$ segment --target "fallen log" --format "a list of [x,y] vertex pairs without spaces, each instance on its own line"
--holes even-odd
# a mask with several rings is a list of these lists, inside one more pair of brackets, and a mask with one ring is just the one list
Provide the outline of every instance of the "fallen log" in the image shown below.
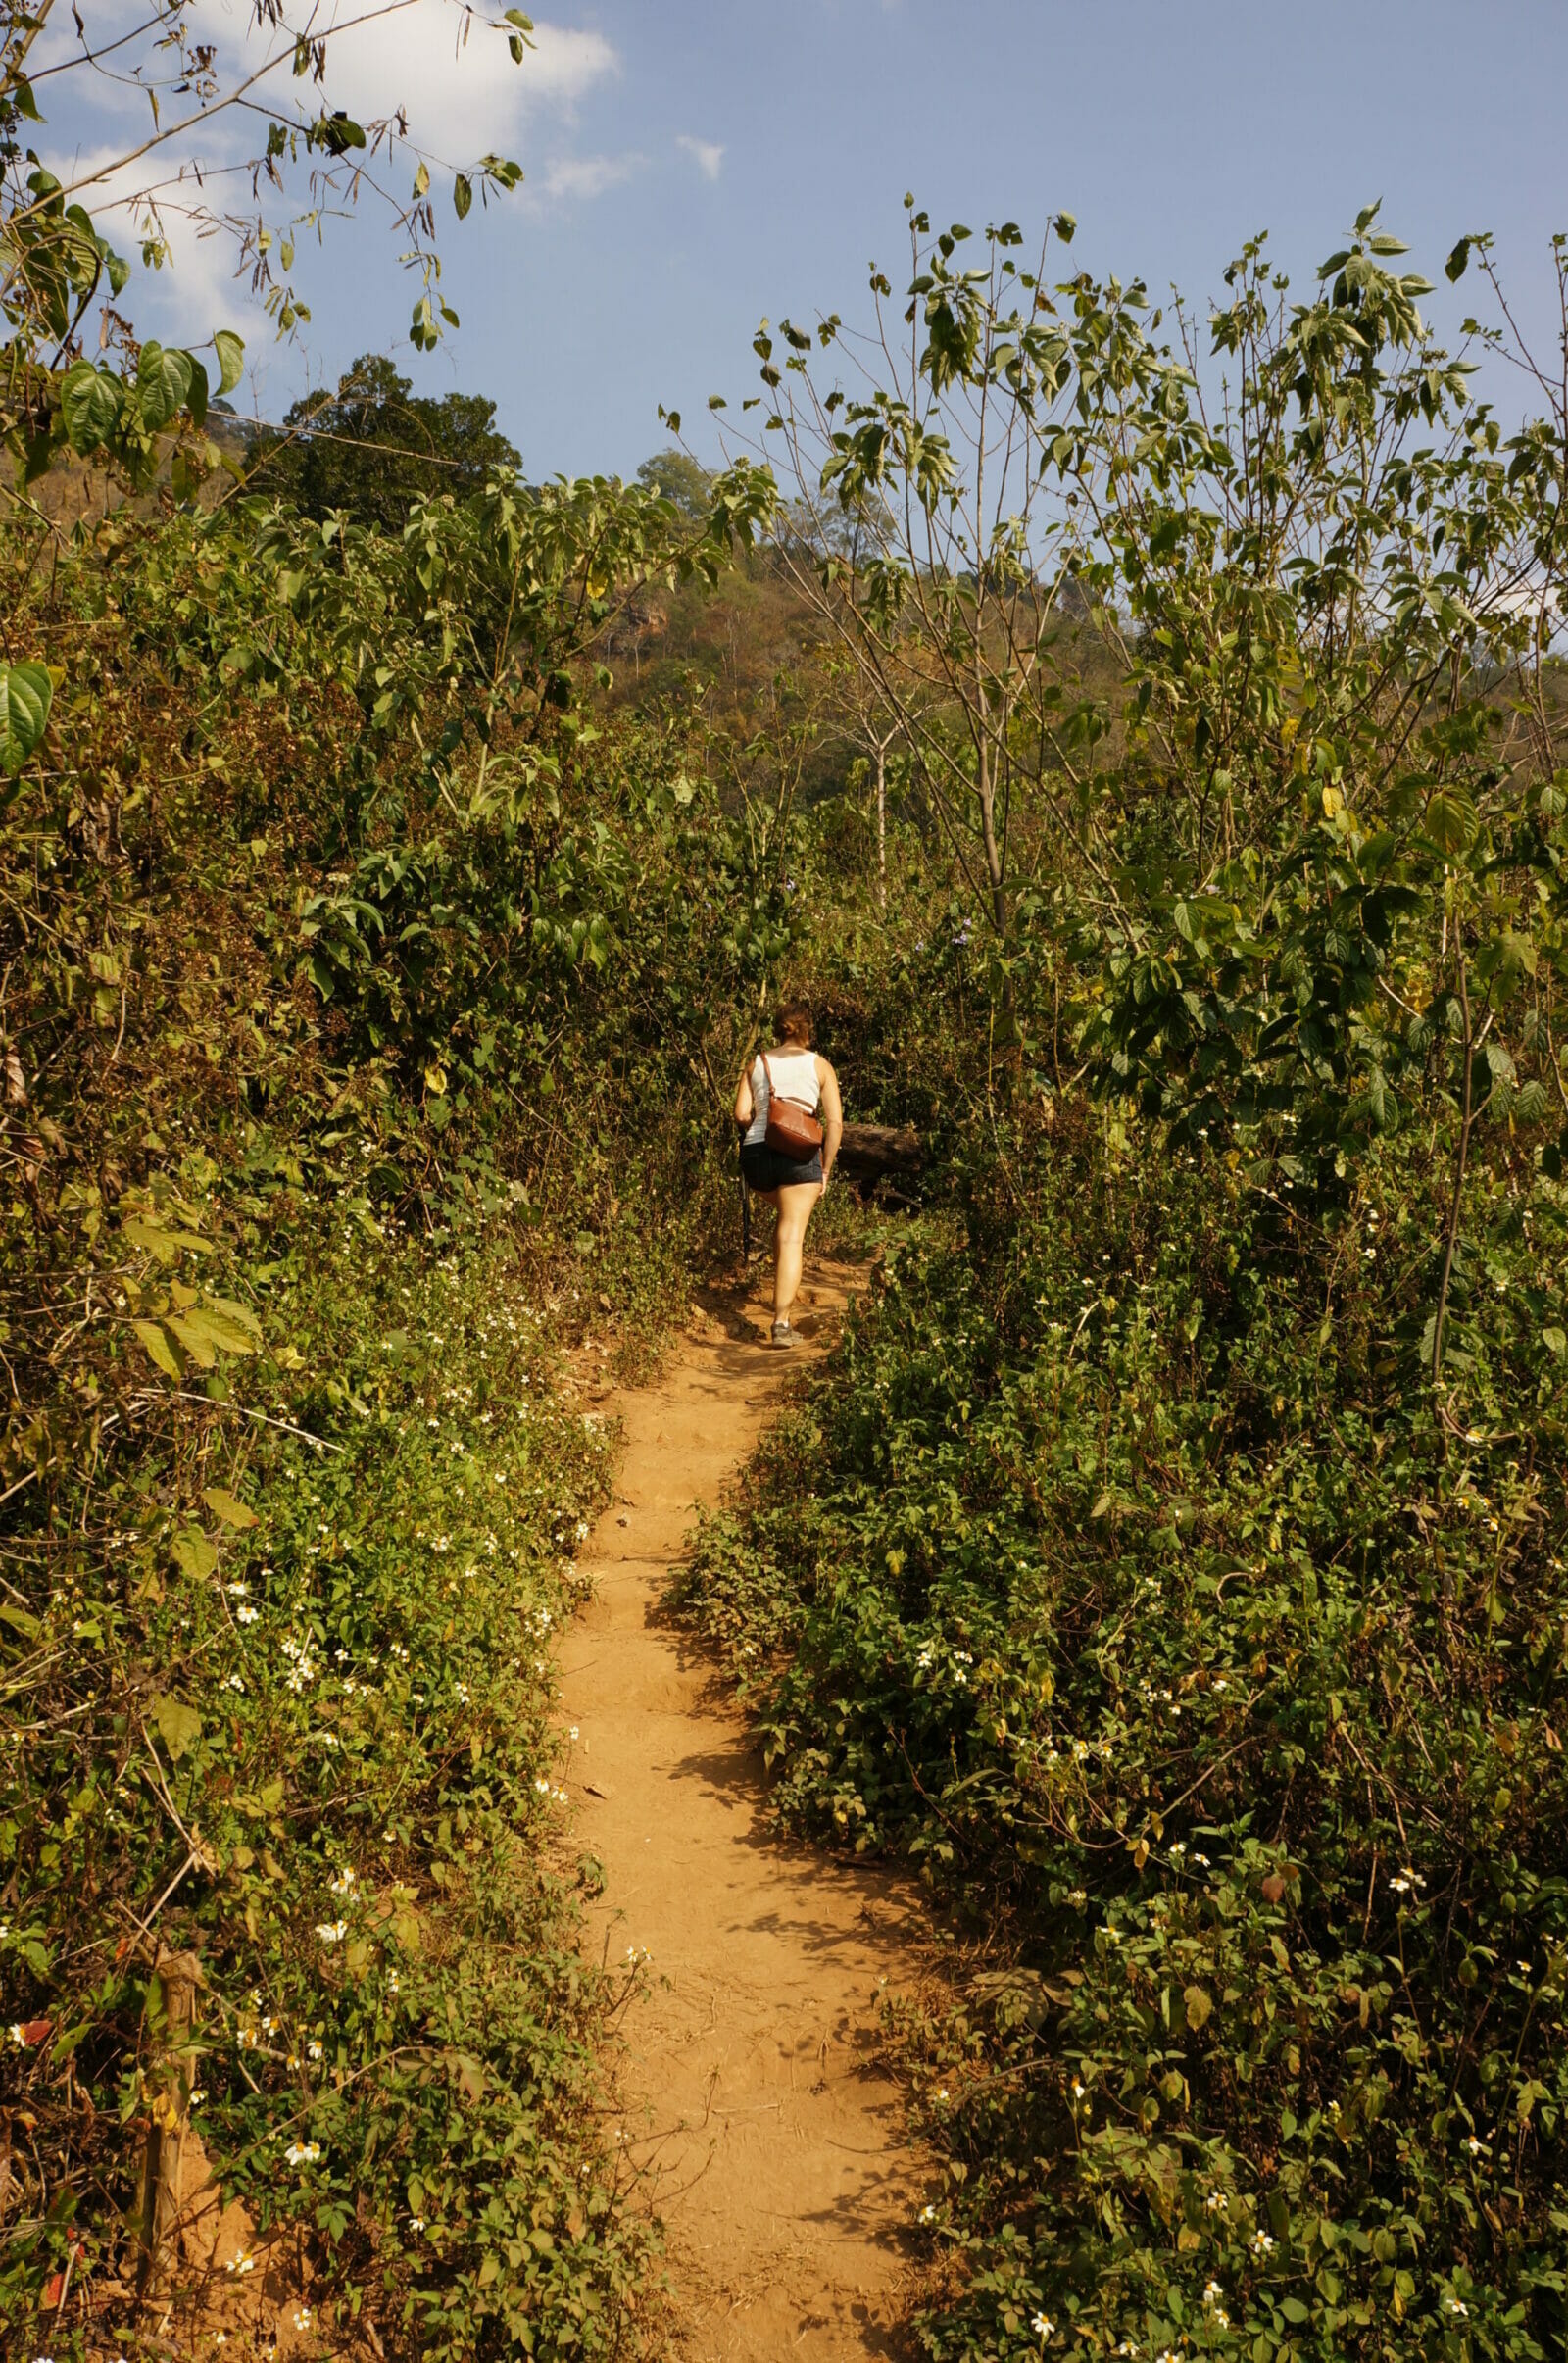
[[923,1168],[924,1149],[920,1134],[914,1128],[847,1123],[843,1130],[838,1161],[845,1176],[863,1194],[891,1176],[914,1176]]

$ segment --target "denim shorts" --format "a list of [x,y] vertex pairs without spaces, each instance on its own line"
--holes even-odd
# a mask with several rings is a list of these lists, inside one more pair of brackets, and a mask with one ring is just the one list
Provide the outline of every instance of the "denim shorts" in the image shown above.
[[768,1147],[765,1142],[743,1145],[741,1153],[742,1172],[748,1184],[755,1190],[767,1191],[784,1186],[820,1183],[824,1177],[820,1146],[808,1158],[797,1159]]

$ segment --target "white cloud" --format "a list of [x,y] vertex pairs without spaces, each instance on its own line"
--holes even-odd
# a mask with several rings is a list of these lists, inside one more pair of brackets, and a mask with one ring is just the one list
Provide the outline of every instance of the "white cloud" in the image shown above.
[[[364,124],[406,113],[411,142],[439,167],[468,167],[486,152],[515,156],[533,178],[530,157],[542,115],[569,122],[579,101],[620,69],[617,52],[601,33],[540,23],[520,65],[512,61],[504,34],[461,0],[407,0],[362,24],[385,0],[318,0],[305,12],[327,42],[324,86],[291,75],[292,41],[257,25],[252,0],[207,0],[200,31],[217,43],[220,89],[229,89],[275,54],[283,61],[255,87],[250,105],[308,120],[323,109],[342,109]],[[106,234],[138,265],[145,211],[131,201],[155,189],[170,256],[160,272],[137,271],[127,302],[134,318],[149,303],[161,334],[203,338],[219,323],[265,334],[246,275],[236,283],[237,239],[212,222],[229,212],[253,219],[258,208],[247,164],[259,135],[255,112],[220,110],[127,168],[115,168],[151,128],[145,94],[86,68],[62,74],[41,89],[53,135],[49,164],[79,195]],[[592,197],[625,179],[643,159],[592,156],[550,163],[536,183],[551,198]],[[289,171],[289,198],[262,185],[259,208],[275,227],[308,204],[305,170]],[[384,149],[367,160],[371,177],[403,201],[412,183],[415,162],[405,152],[389,163]],[[134,0],[94,0],[92,39],[143,20]],[[129,48],[117,63],[145,65],[156,81],[169,68],[145,43]],[[192,103],[165,89],[161,108],[165,125]],[[62,35],[53,45],[57,63],[70,55],[75,43]]]
[[[324,108],[341,109],[363,124],[406,116],[412,143],[439,162],[466,167],[487,152],[516,152],[531,119],[542,112],[567,118],[591,89],[619,71],[619,55],[601,33],[540,23],[519,65],[510,57],[507,32],[457,0],[337,0],[288,12],[291,19],[310,18],[314,31],[325,41],[325,81],[296,80],[291,72],[293,39],[257,24],[248,0],[211,0],[201,30],[217,43],[219,87],[228,89],[274,58],[278,63],[255,87],[249,104],[308,121]],[[145,95],[132,84],[82,69],[48,86],[47,112],[63,106],[71,127],[132,111],[142,131],[149,127]],[[220,111],[192,126],[181,144],[185,152],[228,158],[247,152],[257,137],[256,117]],[[168,65],[144,44],[128,49],[122,65],[149,69],[153,79],[167,78]],[[191,103],[165,88],[161,110],[166,125]],[[62,60],[72,45],[57,43]]]
[[420,0],[420,4],[393,16],[339,31],[328,40],[325,85],[330,104],[363,121],[390,118],[402,109],[415,143],[458,166],[514,142],[531,113],[540,108],[567,116],[592,87],[618,70],[617,54],[601,34],[540,24],[520,65],[513,63],[504,38],[483,21],[443,0]]
[[619,58],[610,43],[599,34],[536,23],[533,50],[528,53],[520,74],[529,96],[547,100],[559,105],[574,105],[594,83],[619,71]]
[[[263,309],[251,297],[248,271],[236,278],[237,244],[230,232],[213,226],[213,218],[223,214],[230,176],[207,171],[199,183],[193,169],[166,156],[127,168],[117,162],[123,149],[113,146],[69,157],[53,154],[47,161],[63,181],[87,180],[80,197],[101,234],[132,264],[133,279],[124,302],[146,333],[150,324],[139,320],[150,299],[160,332],[201,342],[220,326],[240,328],[250,341],[263,331]],[[167,252],[161,268],[145,270],[140,259],[144,240],[161,235]],[[249,173],[244,173],[232,195],[242,207],[250,192]],[[150,192],[156,203],[156,223],[147,200]]]
[[706,141],[688,134],[681,134],[676,137],[676,146],[694,161],[705,178],[711,182],[718,180],[726,147],[721,143]]
[[628,154],[620,157],[595,156],[557,159],[551,163],[536,184],[546,197],[561,199],[592,199],[624,182],[644,160],[637,154]]

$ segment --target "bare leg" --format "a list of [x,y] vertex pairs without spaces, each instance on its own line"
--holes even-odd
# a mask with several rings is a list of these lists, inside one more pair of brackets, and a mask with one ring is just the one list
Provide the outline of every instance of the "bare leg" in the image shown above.
[[809,1217],[821,1195],[820,1183],[783,1184],[776,1193],[778,1215],[775,1245],[774,1319],[785,1319],[800,1286],[804,1244]]
[[778,1194],[776,1189],[762,1189],[751,1185],[750,1196],[754,1206],[766,1206],[777,1215],[778,1204]]

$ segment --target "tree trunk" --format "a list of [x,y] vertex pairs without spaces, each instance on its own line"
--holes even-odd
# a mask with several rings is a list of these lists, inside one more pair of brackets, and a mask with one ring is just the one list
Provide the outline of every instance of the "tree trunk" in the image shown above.
[[1433,1323],[1432,1382],[1442,1409],[1442,1364],[1445,1329],[1474,1118],[1473,1100],[1474,1059],[1476,1045],[1472,1021],[1463,945],[1455,928],[1458,953],[1457,979],[1464,1028],[1460,1121],[1439,1293]]
[[1002,855],[996,832],[995,796],[990,767],[988,747],[983,740],[980,745],[977,787],[980,807],[982,838],[994,923],[998,937],[1004,941],[1007,930],[1008,912]]
[[876,790],[878,895],[879,910],[886,911],[886,807],[885,747],[879,743],[876,750]]

